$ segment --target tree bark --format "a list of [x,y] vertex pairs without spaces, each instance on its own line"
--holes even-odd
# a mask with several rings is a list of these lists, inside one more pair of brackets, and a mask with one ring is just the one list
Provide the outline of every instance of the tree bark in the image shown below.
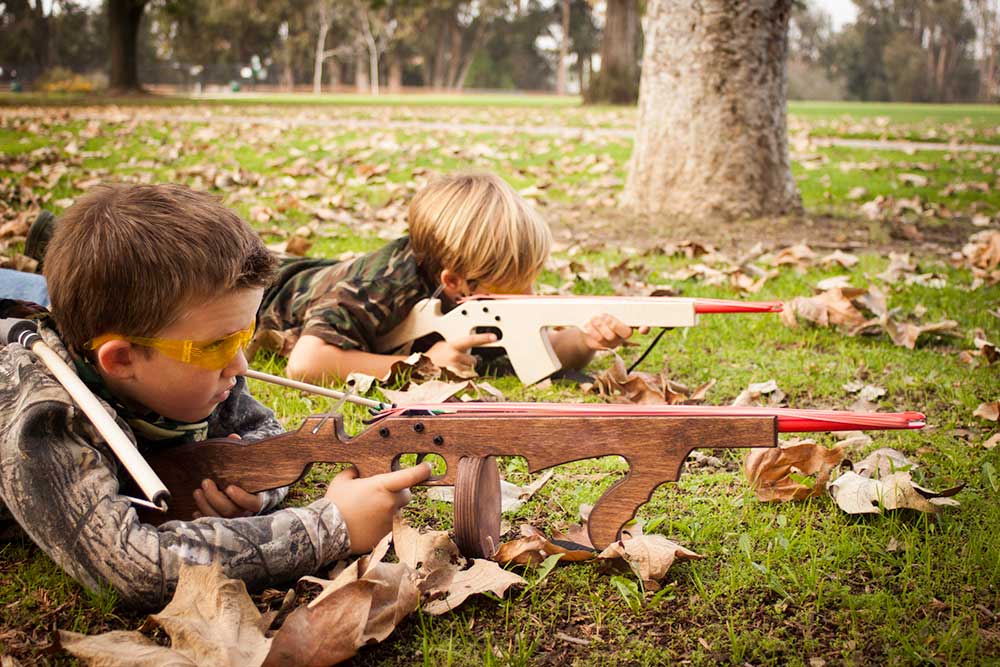
[[138,74],[137,61],[137,41],[139,27],[147,0],[108,0],[107,7],[109,49],[110,47],[110,62],[109,85],[112,90],[118,92],[136,92],[141,90]]
[[647,12],[646,37],[637,134],[623,200],[626,205],[642,213],[684,216],[705,220],[781,215],[801,210],[801,200],[790,170],[786,113],[786,67],[788,23],[793,0],[702,0],[701,4],[682,0],[650,0]]
[[[319,95],[322,91],[322,82],[324,63],[326,58],[325,49],[325,44],[330,25],[330,20],[327,14],[321,8],[319,16],[318,32],[314,60],[313,93]],[[324,3],[321,1],[318,6],[323,7]]]
[[355,88],[357,92],[362,94],[370,92],[369,65],[367,48],[362,44],[358,44],[355,49],[355,55],[354,59],[355,65]]
[[569,33],[570,25],[570,0],[561,0],[561,31],[562,33],[559,48],[559,57],[556,88],[557,95],[565,95],[567,91],[568,67],[568,57],[570,37]]
[[608,0],[605,25],[600,48],[601,63],[600,70],[592,76],[585,98],[588,103],[633,104],[637,99],[639,87],[639,66],[637,52],[640,29],[638,0]]
[[389,53],[388,60],[388,64],[387,87],[390,93],[398,93],[402,91],[403,65],[402,58],[398,50],[394,50]]

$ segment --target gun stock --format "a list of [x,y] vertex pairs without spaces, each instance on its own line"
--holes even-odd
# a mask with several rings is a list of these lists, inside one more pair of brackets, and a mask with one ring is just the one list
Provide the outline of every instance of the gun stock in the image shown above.
[[150,522],[191,518],[195,508],[192,493],[206,477],[223,487],[232,483],[252,493],[297,482],[314,462],[355,464],[363,477],[398,469],[403,454],[439,454],[447,464],[445,473],[428,481],[427,485],[454,485],[461,459],[500,455],[525,457],[531,472],[574,461],[618,454],[628,461],[629,473],[598,500],[589,521],[590,538],[599,549],[616,539],[622,527],[661,483],[678,480],[684,460],[696,447],[774,447],[777,441],[777,418],[771,415],[730,417],[626,415],[490,415],[463,413],[416,416],[403,413],[384,417],[353,438],[346,437],[339,418],[309,417],[298,430],[249,444],[227,439],[186,444],[160,451],[147,458],[174,498],[167,516],[153,513],[145,516]]

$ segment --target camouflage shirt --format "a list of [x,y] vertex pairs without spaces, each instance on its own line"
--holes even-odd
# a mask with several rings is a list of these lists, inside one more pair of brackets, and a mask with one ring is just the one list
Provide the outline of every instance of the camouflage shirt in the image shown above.
[[432,294],[436,285],[422,270],[407,237],[402,237],[367,255],[345,262],[310,259],[296,261],[284,266],[278,280],[265,296],[258,318],[258,335],[255,343],[262,347],[275,350],[286,356],[301,335],[311,335],[342,349],[376,352],[375,342],[378,337],[391,331],[405,318],[416,303]]
[[[91,589],[110,584],[127,605],[145,608],[161,606],[173,592],[181,562],[205,564],[217,559],[228,576],[244,580],[253,589],[312,573],[348,553],[348,533],[335,504],[323,498],[305,507],[283,509],[270,514],[234,519],[206,518],[190,522],[172,521],[157,527],[141,523],[128,499],[119,494],[120,485],[129,479],[104,441],[43,364],[18,344],[0,348],[0,519],[8,512],[49,556],[77,581]],[[250,397],[242,377],[230,395],[209,417],[208,437],[223,437],[233,432],[250,441],[282,432],[272,412]],[[45,341],[67,361],[70,357],[54,332],[43,327],[41,332]],[[130,427],[118,416],[118,424],[134,439]]]

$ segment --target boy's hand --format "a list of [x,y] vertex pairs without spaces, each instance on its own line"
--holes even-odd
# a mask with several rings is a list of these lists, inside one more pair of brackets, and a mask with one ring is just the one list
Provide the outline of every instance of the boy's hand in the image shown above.
[[[589,349],[594,350],[614,349],[618,347],[633,334],[633,329],[608,313],[594,317],[582,330],[584,334],[584,342]],[[649,332],[649,327],[639,327],[640,334]]]
[[207,479],[202,482],[200,489],[196,489],[192,494],[199,511],[194,514],[196,519],[205,516],[214,516],[226,518],[245,517],[252,516],[258,513],[262,506],[262,500],[258,495],[250,493],[234,485],[228,486],[224,491],[219,489],[213,480]]
[[325,496],[337,506],[348,529],[352,553],[357,554],[367,553],[392,529],[393,515],[410,500],[409,487],[426,479],[431,475],[431,466],[425,462],[412,467],[360,479],[356,468],[351,467],[336,475],[328,487]]
[[491,333],[473,334],[467,337],[454,341],[440,341],[436,343],[425,353],[436,366],[451,368],[457,371],[473,371],[475,366],[475,358],[467,353],[469,349],[497,341],[496,335]]
[[[264,501],[257,495],[247,492],[241,488],[234,485],[227,487],[224,492],[220,490],[213,480],[204,479],[200,488],[193,492],[195,502],[200,510],[194,514],[195,519],[205,516],[214,516],[226,518],[245,517],[252,516],[260,512]],[[240,435],[233,433],[226,437],[235,440],[241,440]]]

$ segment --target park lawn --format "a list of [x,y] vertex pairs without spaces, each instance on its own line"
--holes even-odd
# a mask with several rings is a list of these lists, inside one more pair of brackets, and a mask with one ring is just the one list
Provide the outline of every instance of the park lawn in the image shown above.
[[[435,122],[443,120],[518,127],[555,125],[562,128],[609,129],[630,133],[635,128],[637,112],[635,107],[605,106],[583,106],[579,97],[540,94],[469,93],[456,95],[432,93],[385,94],[377,96],[348,93],[314,95],[303,93],[243,93],[197,97],[174,95],[114,97],[80,94],[0,93],[0,109],[22,106],[63,108],[109,106],[131,109],[159,107],[214,109],[216,113],[251,115],[294,114],[325,118],[334,117]],[[975,143],[1000,144],[1000,106],[978,104],[923,104],[838,101],[789,101],[789,128],[794,136],[903,140],[940,143]]]
[[[534,568],[523,572],[531,587],[511,590],[503,600],[483,596],[440,618],[413,614],[382,644],[365,650],[355,664],[404,665],[471,665],[752,664],[885,663],[1000,664],[1000,538],[1000,448],[983,448],[997,425],[971,416],[980,402],[1000,399],[997,365],[969,367],[957,354],[972,348],[976,328],[993,342],[1000,341],[999,288],[971,289],[972,276],[936,255],[919,255],[920,272],[940,274],[939,287],[899,283],[889,287],[889,305],[905,314],[927,310],[921,321],[957,320],[961,337],[923,339],[914,351],[895,346],[886,336],[852,338],[829,328],[784,328],[773,315],[705,316],[699,326],[669,333],[641,366],[654,372],[669,363],[670,377],[691,387],[716,379],[706,402],[725,406],[750,383],[775,379],[790,406],[847,409],[855,399],[843,386],[855,380],[883,387],[880,410],[922,410],[931,426],[922,431],[874,433],[871,445],[850,454],[854,460],[881,446],[898,448],[920,464],[915,477],[934,490],[965,482],[960,505],[934,517],[903,511],[868,517],[845,516],[828,497],[787,504],[758,503],[738,467],[741,452],[722,452],[724,469],[687,472],[677,484],[663,485],[640,511],[647,532],[661,533],[706,557],[673,565],[663,594],[642,593],[634,576],[609,573],[592,564],[558,567],[541,582]],[[8,205],[18,210],[40,203],[59,211],[90,181],[116,175],[125,180],[178,181],[213,189],[275,243],[315,219],[314,208],[338,214],[315,228],[311,256],[369,251],[400,232],[402,207],[420,181],[432,173],[472,167],[494,170],[534,196],[555,226],[569,229],[581,214],[600,218],[603,199],[618,196],[630,147],[615,137],[578,140],[486,132],[472,135],[392,129],[278,128],[135,120],[95,123],[58,116],[14,123],[7,109],[0,122],[0,179]],[[830,147],[794,165],[808,213],[821,221],[802,231],[806,243],[824,237],[821,215],[844,215],[843,225],[872,229],[875,240],[889,242],[888,224],[854,219],[857,205],[877,195],[920,197],[968,216],[997,211],[993,193],[941,195],[940,190],[955,180],[992,182],[992,155],[909,154]],[[144,617],[117,607],[114,593],[82,590],[25,539],[0,543],[0,649],[26,662],[75,663],[43,652],[53,627],[88,632],[138,628]],[[676,269],[700,261],[643,252],[674,238],[663,228],[647,228],[645,238],[625,238],[610,228],[586,238],[559,241],[556,264],[574,258],[594,277],[573,287],[577,293],[611,293],[615,286],[602,272],[630,258],[649,284],[669,283],[686,296],[742,298],[734,289],[670,278]],[[581,503],[593,503],[626,469],[616,456],[560,467],[550,484],[517,512],[504,517],[513,535],[522,522],[550,532],[574,524]],[[786,267],[752,299],[786,299],[809,294],[819,280],[844,273],[859,288],[875,282],[889,262],[883,253],[868,247],[853,270],[809,266],[802,272]],[[254,382],[254,390],[291,429],[306,415],[329,409],[329,401]],[[488,378],[512,400],[599,401],[568,381],[528,389],[511,377]],[[405,514],[412,523],[444,529],[451,525],[450,507],[418,493]],[[291,502],[304,503],[321,494],[332,469],[317,466],[291,494]],[[917,162],[936,162],[927,187],[915,188],[898,180]],[[523,460],[503,460],[505,477],[519,484],[529,480]],[[349,432],[357,432],[365,414],[351,406],[344,413]],[[260,356],[253,366],[280,373],[282,361]],[[566,279],[553,266],[539,281],[556,287]],[[870,196],[848,203],[846,192],[863,185]],[[840,165],[879,162],[872,170],[842,170]],[[635,359],[642,348],[627,348],[622,356]],[[834,445],[836,438],[820,433],[818,441]]]

